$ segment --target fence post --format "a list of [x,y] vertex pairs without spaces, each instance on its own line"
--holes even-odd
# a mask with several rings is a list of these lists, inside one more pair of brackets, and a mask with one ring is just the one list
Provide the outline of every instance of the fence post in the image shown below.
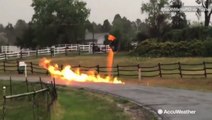
[[4,120],[5,118],[6,110],[5,112],[6,108],[6,86],[3,86],[3,111],[2,109],[3,113],[2,118]]
[[54,57],[55,51],[55,49],[51,47],[50,50],[51,57]]
[[12,80],[11,75],[9,79],[10,83],[10,95],[12,95]]
[[6,61],[3,61],[3,69],[5,73],[6,71]]
[[33,120],[36,120],[35,111],[35,96],[36,94],[34,88],[33,91],[34,92],[32,96],[32,101],[33,113]]
[[62,64],[60,67],[60,70],[63,70],[64,66]]
[[181,64],[182,63],[178,62],[178,66],[179,72],[181,79],[183,76],[182,75],[182,71]]
[[39,53],[38,54],[38,49],[36,49],[36,57],[38,57]]
[[162,64],[158,63],[159,74],[160,78],[162,78],[161,65]]
[[46,75],[49,75],[49,71],[47,69],[46,71]]
[[28,81],[27,77],[25,77],[26,86],[27,88],[27,92],[29,92],[29,88]]
[[207,78],[207,71],[206,62],[205,61],[203,62],[204,72],[205,78]]
[[7,59],[7,55],[8,54],[4,53],[5,62]]
[[80,47],[78,43],[77,47],[78,53],[78,55],[82,54],[80,52]]
[[140,64],[137,65],[138,71],[138,79],[141,80],[141,69]]
[[33,64],[34,63],[30,62],[31,71],[32,75],[34,72],[33,68]]
[[56,94],[55,94],[53,82],[51,80],[51,85],[52,89],[51,87],[52,91],[52,94],[51,92],[53,101],[56,99]]
[[56,87],[55,78],[53,78],[53,86],[55,90]]
[[41,89],[43,89],[43,86],[41,77],[39,77],[39,81],[41,86]]
[[92,54],[95,54],[95,46],[96,45],[92,44]]
[[98,75],[100,73],[100,69],[99,65],[96,66],[97,70]]
[[107,45],[105,43],[105,53],[107,53]]
[[[117,65],[117,76],[119,77],[120,76],[119,69],[119,65]],[[111,72],[112,72],[112,71],[111,70]]]
[[56,99],[57,97],[56,83],[55,78],[53,78],[53,87],[55,95]]
[[[51,116],[50,118],[50,114],[49,101],[49,92],[46,92],[46,106],[47,104],[46,108],[48,115],[48,119],[50,120]],[[49,89],[49,91],[50,91],[50,90]]]
[[20,58],[22,59],[23,58],[22,49],[20,52]]
[[65,56],[68,56],[68,50],[67,49],[69,48],[65,47]]
[[19,61],[17,59],[16,63],[17,71],[19,74]]

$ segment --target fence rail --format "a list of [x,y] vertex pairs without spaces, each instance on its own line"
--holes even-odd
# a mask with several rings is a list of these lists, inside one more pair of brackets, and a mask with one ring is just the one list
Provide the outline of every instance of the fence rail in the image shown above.
[[[62,54],[66,55],[66,56],[71,53],[78,53],[79,55],[83,52],[90,54],[99,53],[104,53],[108,51],[109,49],[109,45],[83,45],[77,44],[75,45],[69,45],[65,47],[46,48],[45,49],[31,50],[20,51],[11,53],[0,53],[0,60],[17,59],[21,58],[20,59],[28,57],[32,57],[45,56],[54,56]],[[94,48],[98,48],[98,50],[94,50]]]
[[[118,77],[127,76],[140,78],[145,77],[159,77],[163,78],[167,76],[173,76],[182,78],[190,76],[197,77],[206,77],[204,78],[212,77],[212,62],[204,62],[196,64],[196,63],[189,64],[183,63],[177,62],[179,63],[170,63],[164,64],[159,63],[155,65],[150,65],[148,66],[143,64],[133,65],[115,65],[111,68],[113,69],[111,74]],[[19,61],[4,61],[0,62],[0,73],[5,73],[9,72],[12,73],[17,71],[18,74],[19,70]],[[83,72],[86,72],[90,70],[95,70],[97,74],[102,74],[104,75],[108,73],[108,69],[106,66],[102,66],[98,65],[94,66],[74,65],[76,66],[72,66],[72,69],[80,69],[82,73]],[[44,69],[37,64],[38,63],[27,62],[27,70],[28,74],[44,74],[49,75],[49,74],[48,70]],[[64,69],[64,65],[59,65],[60,69]]]

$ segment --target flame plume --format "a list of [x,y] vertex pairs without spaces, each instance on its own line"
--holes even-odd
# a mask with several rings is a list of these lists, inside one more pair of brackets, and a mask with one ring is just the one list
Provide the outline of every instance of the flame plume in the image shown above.
[[43,58],[42,60],[41,58],[39,65],[44,68],[48,70],[52,77],[58,78],[64,80],[80,82],[90,82],[105,83],[120,84],[124,84],[124,83],[116,78],[112,78],[111,76],[101,77],[98,73],[96,76],[96,71],[92,70],[88,71],[87,74],[81,72],[79,68],[75,70],[72,69],[70,65],[65,66],[61,71],[56,63],[55,65],[52,64],[50,59]]

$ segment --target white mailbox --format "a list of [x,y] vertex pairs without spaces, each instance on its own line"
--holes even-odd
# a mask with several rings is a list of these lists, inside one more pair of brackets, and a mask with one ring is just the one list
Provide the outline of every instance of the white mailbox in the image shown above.
[[27,77],[27,65],[24,61],[20,61],[19,64],[18,73],[21,74],[25,74],[25,77]]

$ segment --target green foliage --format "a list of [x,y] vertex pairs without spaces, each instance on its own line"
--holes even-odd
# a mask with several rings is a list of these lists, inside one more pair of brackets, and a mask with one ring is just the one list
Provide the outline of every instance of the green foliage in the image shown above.
[[174,42],[166,41],[168,42],[159,42],[155,40],[146,40],[140,44],[132,54],[135,54],[141,56],[159,57],[182,57],[203,56],[212,56],[210,50],[212,50],[210,46],[212,46],[212,42],[211,41],[203,42],[199,40],[197,40],[190,42],[186,41]]
[[151,37],[156,38],[160,38],[163,33],[165,33],[165,32],[169,26],[167,20],[170,16],[169,13],[164,13],[160,10],[166,5],[168,5],[168,0],[151,0],[147,3],[143,3],[141,8],[141,12],[144,13],[148,14],[148,16],[146,20],[146,22],[149,26],[149,35],[150,33]]
[[114,40],[114,46],[116,47],[115,49],[124,51],[128,51],[131,47],[131,44],[130,44],[135,37],[136,35],[136,25],[125,17],[121,17],[118,13],[117,16],[116,14],[112,23],[111,33],[110,31],[111,35],[112,34],[117,38],[115,42]]
[[196,39],[201,40],[205,40],[210,37],[211,37],[212,33],[212,27],[205,27],[198,26],[194,27],[189,27],[182,29],[175,29],[171,30],[163,35],[162,37],[163,41],[177,41],[175,42],[182,41],[192,41]]
[[[175,12],[174,16],[171,17],[172,21],[172,28],[177,29],[185,28],[187,25],[187,21],[185,13],[181,11],[176,11],[178,12]],[[182,8],[183,4],[181,0],[172,0],[171,3],[171,8],[175,8],[179,9]]]
[[102,30],[104,32],[110,32],[111,28],[111,25],[109,21],[107,20],[109,19],[105,20],[103,23]]
[[147,39],[148,38],[149,38],[148,34],[144,32],[141,32],[137,33],[136,37],[136,41],[141,42]]
[[37,42],[39,41],[36,41],[34,35],[34,31],[32,27],[32,24],[29,24],[28,27],[24,32],[22,36],[17,38],[16,43],[16,45],[20,46],[22,48],[28,48],[28,47],[32,48],[36,48],[36,47],[38,43]]
[[211,56],[212,54],[212,38],[207,39],[209,40],[204,41],[206,52],[206,56]]
[[[30,37],[26,35],[23,35],[27,37],[18,41],[23,41],[18,44],[19,45],[20,45],[24,42],[28,42],[30,43],[21,46],[28,47],[35,47],[33,46],[40,47],[49,46],[57,44],[68,43],[78,43],[84,38],[85,30],[85,26],[90,10],[86,8],[86,3],[78,0],[33,0],[32,7],[33,7],[35,12],[31,21],[32,25],[31,30],[27,30],[27,32],[32,32]],[[29,37],[28,41],[25,39]],[[32,39],[35,42],[31,42]]]

